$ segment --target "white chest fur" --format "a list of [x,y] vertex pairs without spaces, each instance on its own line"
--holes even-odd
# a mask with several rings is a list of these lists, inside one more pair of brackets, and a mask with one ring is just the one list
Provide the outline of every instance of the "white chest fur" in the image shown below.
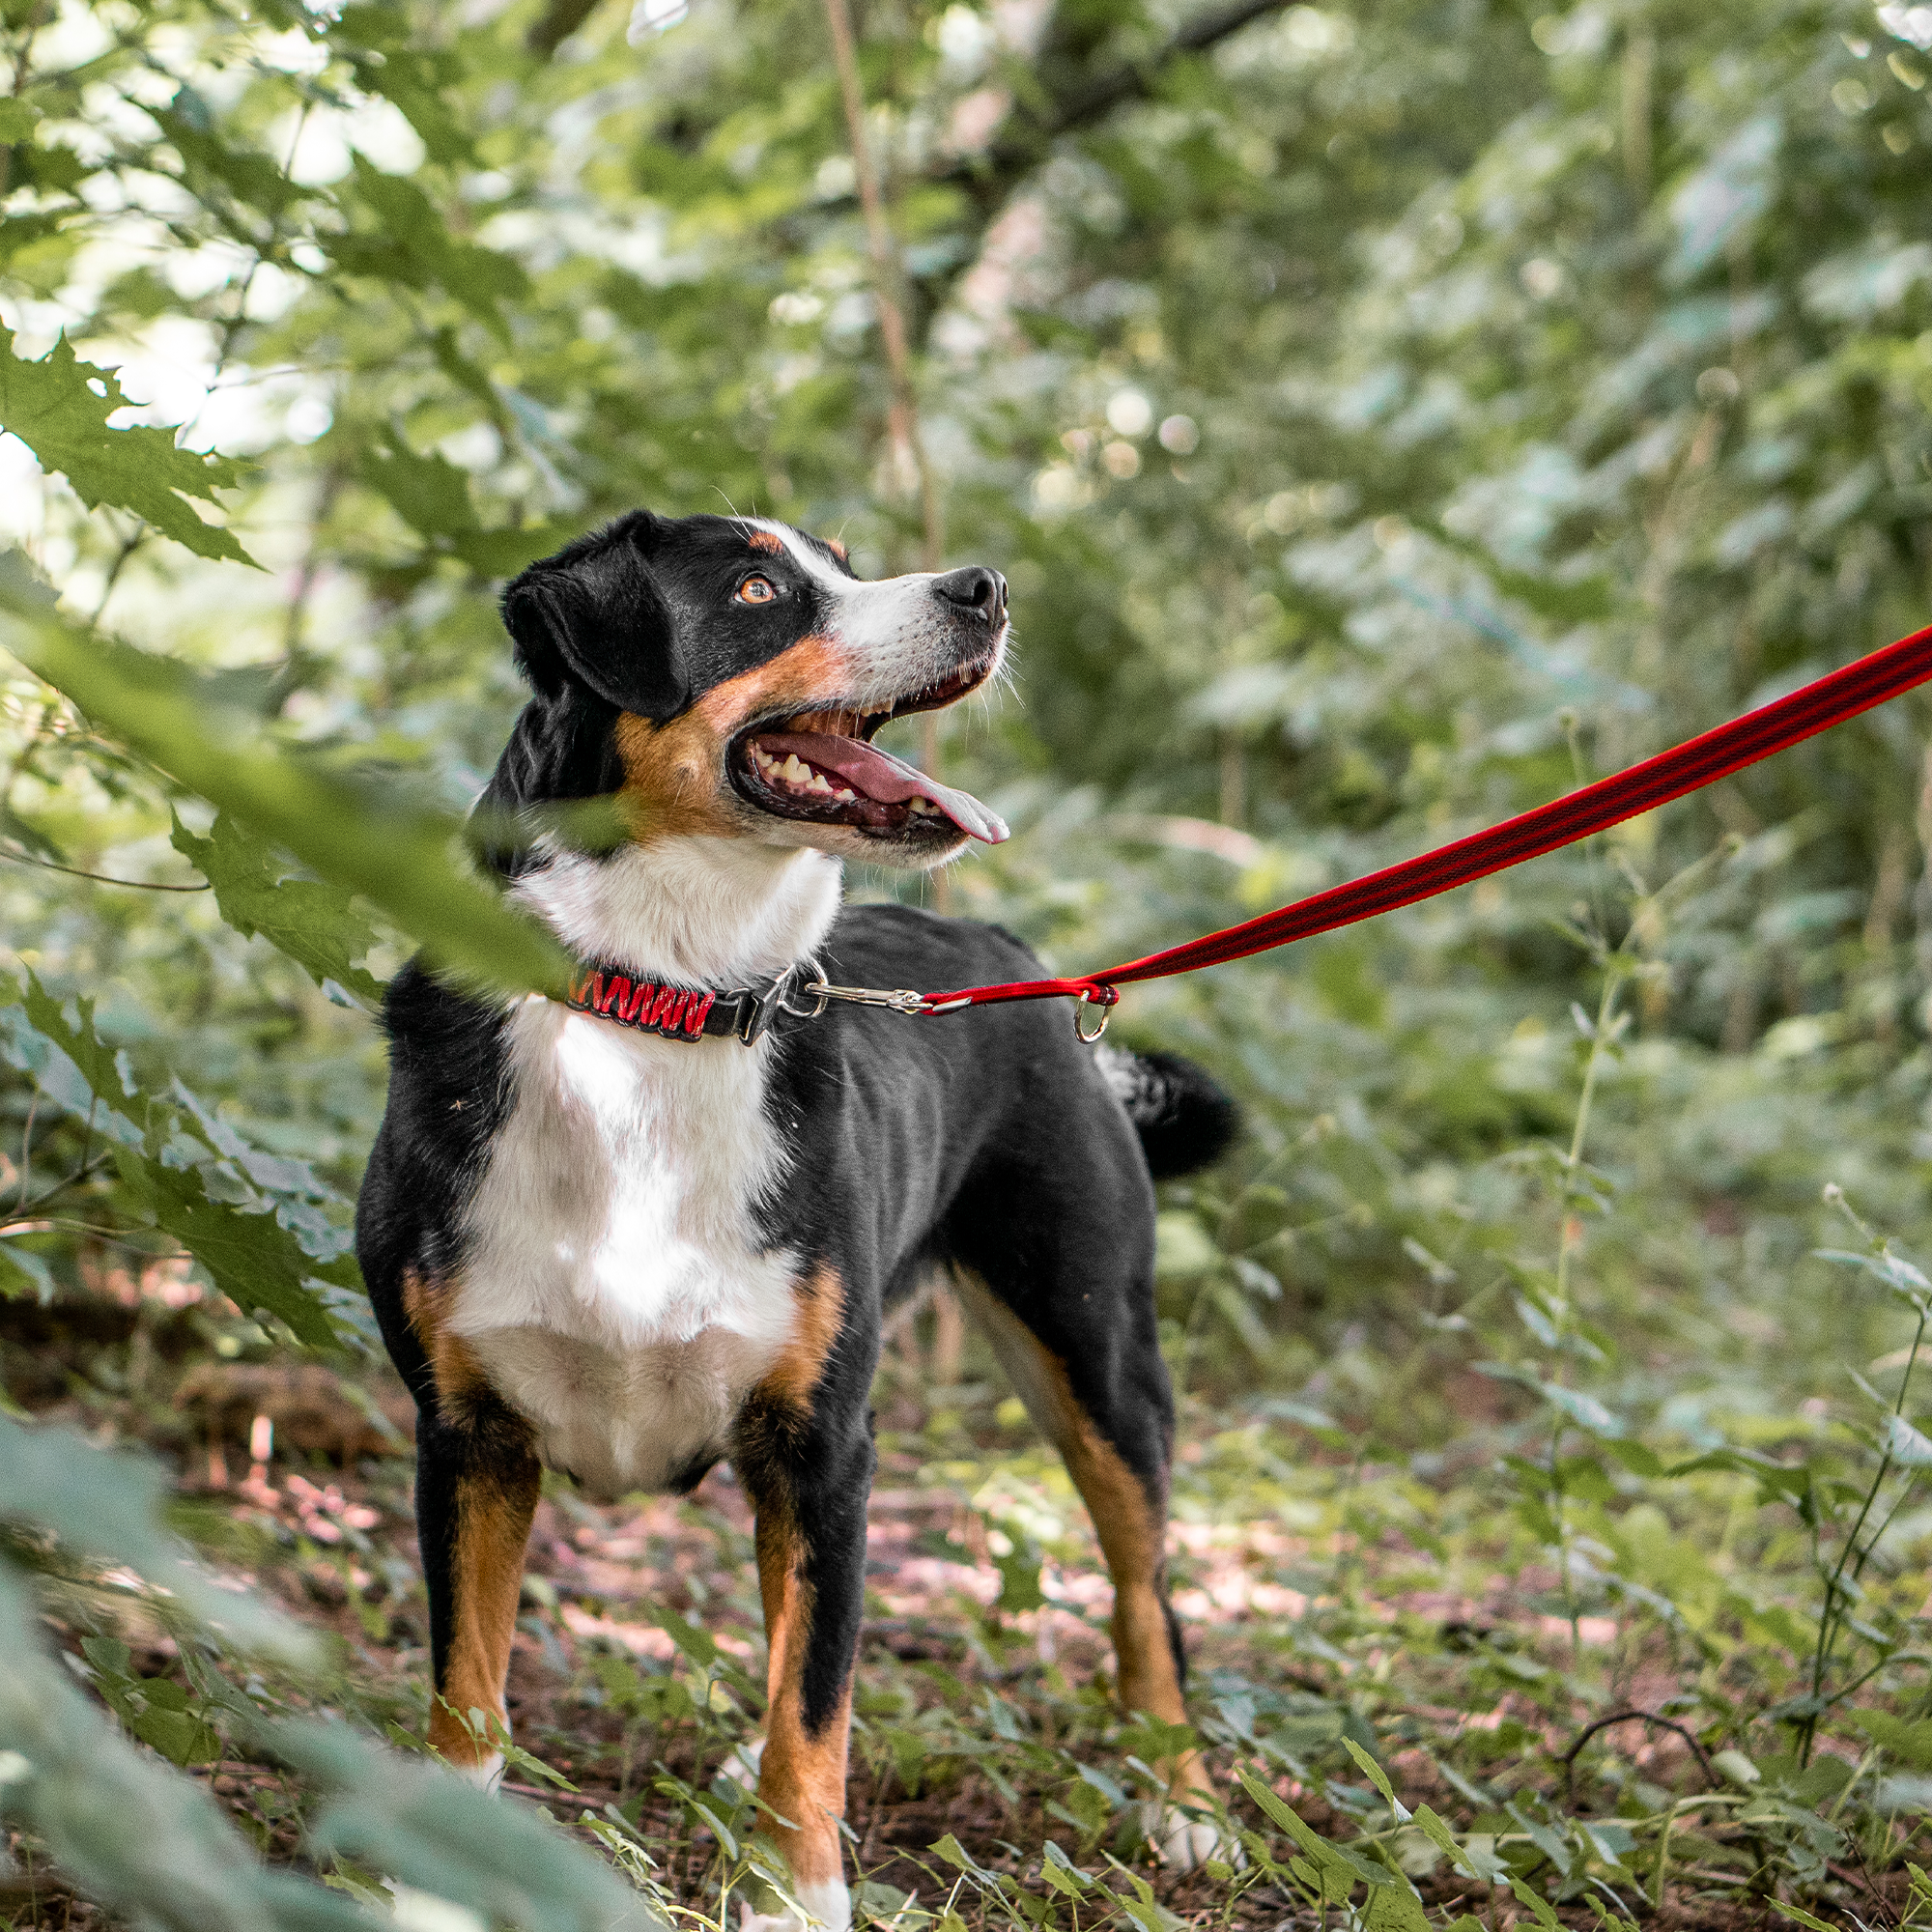
[[513,1103],[474,1197],[451,1327],[469,1341],[500,1394],[537,1428],[542,1458],[602,1493],[665,1487],[694,1463],[724,1451],[740,1400],[773,1362],[793,1329],[795,1256],[760,1247],[754,1209],[784,1179],[784,1152],[765,1118],[765,1051],[730,1040],[665,1041],[532,998],[516,1009],[508,1027]]

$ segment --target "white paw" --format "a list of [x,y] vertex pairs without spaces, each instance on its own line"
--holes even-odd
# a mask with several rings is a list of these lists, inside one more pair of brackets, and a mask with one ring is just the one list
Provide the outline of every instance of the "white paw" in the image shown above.
[[505,1758],[501,1751],[492,1751],[487,1758],[477,1764],[453,1766],[460,1776],[489,1794],[495,1794],[502,1782],[505,1771]]
[[389,1881],[385,1884],[393,1901],[394,1922],[401,1932],[487,1932],[484,1921],[470,1910],[436,1895]]
[[1214,1859],[1237,1870],[1246,1867],[1246,1855],[1238,1840],[1209,1818],[1191,1818],[1176,1806],[1151,1806],[1147,1829],[1163,1863],[1180,1873],[1196,1871]]
[[788,1909],[774,1913],[757,1913],[748,1904],[743,1907],[740,1932],[808,1932],[808,1927],[822,1927],[825,1932],[850,1932],[852,1915],[849,1889],[841,1881],[800,1886],[794,1893],[804,1916]]

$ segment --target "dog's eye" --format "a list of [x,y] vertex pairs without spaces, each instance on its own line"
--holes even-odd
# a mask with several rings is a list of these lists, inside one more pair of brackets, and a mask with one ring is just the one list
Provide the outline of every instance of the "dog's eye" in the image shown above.
[[736,600],[750,604],[763,604],[774,600],[779,594],[773,583],[764,576],[753,576],[740,585],[736,593]]

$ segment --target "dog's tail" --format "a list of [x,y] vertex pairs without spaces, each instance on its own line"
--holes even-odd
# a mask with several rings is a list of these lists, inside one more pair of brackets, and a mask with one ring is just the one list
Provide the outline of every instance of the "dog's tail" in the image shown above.
[[1125,1108],[1138,1134],[1152,1177],[1157,1179],[1182,1176],[1208,1166],[1226,1151],[1237,1134],[1241,1121],[1236,1103],[1202,1067],[1182,1058],[1163,1053],[1146,1054],[1102,1046],[1095,1049],[1103,1074]]

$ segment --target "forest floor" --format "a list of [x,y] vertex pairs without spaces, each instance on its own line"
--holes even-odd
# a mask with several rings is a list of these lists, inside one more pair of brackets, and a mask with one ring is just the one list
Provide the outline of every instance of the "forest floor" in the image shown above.
[[[1748,1781],[1714,1748],[1742,1688],[1684,1628],[1636,1602],[1581,1615],[1484,1487],[1507,1437],[1493,1383],[1470,1377],[1471,1435],[1452,1456],[1373,1466],[1296,1422],[1184,1399],[1171,1546],[1174,1599],[1188,1635],[1193,1710],[1237,1823],[1272,1845],[1282,1834],[1230,1771],[1238,1765],[1332,1841],[1372,1840],[1412,1878],[1434,1917],[1474,1913],[1494,1932],[1530,1918],[1519,1893],[1461,1872],[1370,1787],[1344,1740],[1374,1753],[1405,1806],[1425,1805],[1555,1898],[1568,1924],[1616,1918],[1709,1928],[1808,1922],[1785,1904],[1800,1872],[1813,1918],[1889,1927],[1911,1918],[1900,1865],[1921,1819],[1838,1816],[1864,1765],[1856,1740],[1825,1738],[1809,1770],[1827,1833],[1741,1809]],[[1145,1767],[1163,1741],[1121,1721],[1110,1701],[1106,1575],[1068,1483],[992,1378],[936,1388],[910,1339],[884,1368],[848,1822],[862,1907],[911,1929],[951,1905],[972,1923],[1049,1922],[1065,1893],[1091,1925],[1135,1902],[1139,1923],[1256,1927],[1315,1922],[1306,1895],[1251,1868],[1178,1875],[1160,1868],[1147,1835]],[[414,1546],[406,1398],[388,1375],[221,1358],[196,1311],[102,1306],[69,1310],[0,1305],[0,1372],[20,1409],[156,1448],[173,1461],[191,1526],[221,1567],[327,1638],[328,1667],[281,1692],[407,1743],[421,1735],[426,1704],[425,1607]],[[748,1509],[725,1465],[688,1497],[600,1506],[549,1480],[532,1537],[508,1696],[517,1745],[508,1802],[544,1805],[564,1826],[615,1831],[647,1855],[668,1892],[715,1913],[721,1851],[755,1815],[732,1774],[738,1747],[757,1734],[764,1667]],[[299,1801],[281,1773],[210,1746],[195,1772],[273,1857],[303,1858]],[[0,1924],[91,1928],[99,1919],[22,1847]],[[165,1634],[121,1624],[134,1678],[193,1677]],[[52,1624],[66,1648],[108,1625],[79,1597]]]

